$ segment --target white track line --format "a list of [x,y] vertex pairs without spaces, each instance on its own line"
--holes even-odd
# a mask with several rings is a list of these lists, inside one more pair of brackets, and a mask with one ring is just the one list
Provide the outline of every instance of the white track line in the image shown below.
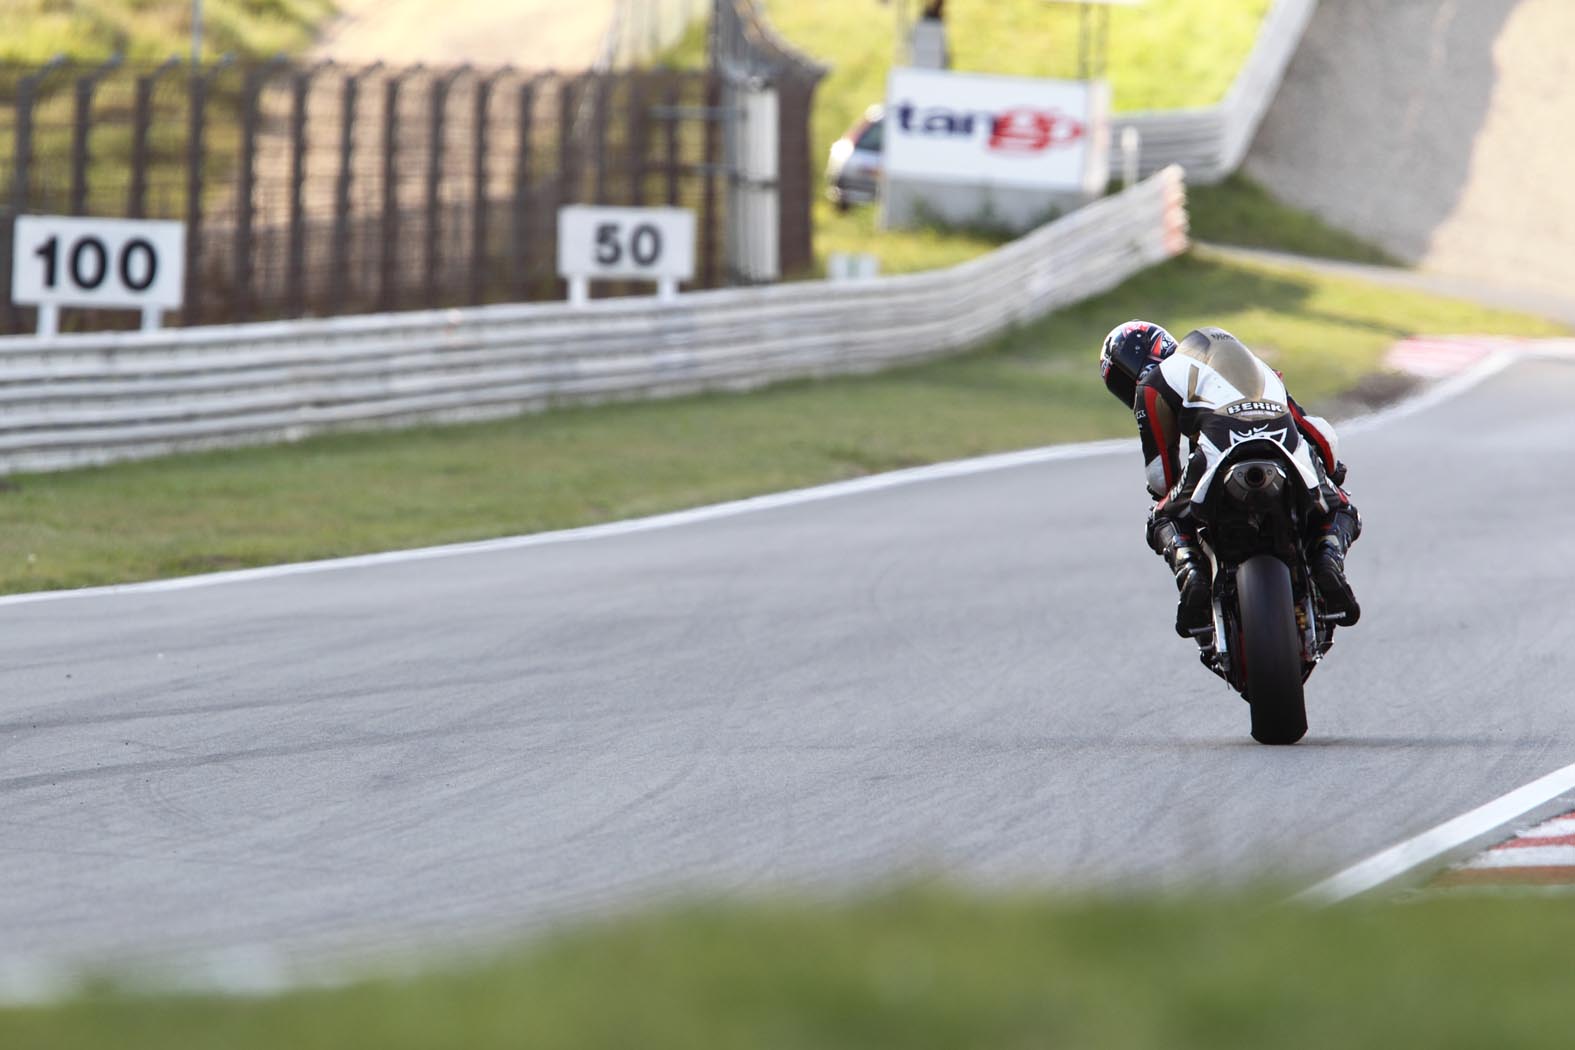
[[1528,784],[1482,806],[1379,853],[1309,888],[1295,897],[1297,901],[1316,904],[1337,903],[1379,887],[1420,868],[1523,816],[1529,811],[1575,789],[1575,763]]
[[0,606],[103,596],[177,591],[234,583],[601,539],[722,519],[762,511],[937,480],[1050,462],[1138,451],[1137,439],[1116,439],[1052,446],[939,463],[646,517],[562,530],[465,543],[386,552],[299,563],[293,563],[125,584],[0,596]]
[[[0,606],[116,595],[177,591],[234,583],[600,539],[681,526],[925,482],[1044,463],[1136,451],[1136,439],[1117,439],[1045,447],[939,463],[646,517],[575,528],[480,541],[237,570],[107,586],[0,595]],[[1381,410],[1340,424],[1344,432],[1357,433],[1422,412],[1460,395],[1507,368],[1522,356],[1519,351],[1500,351],[1454,378],[1436,383],[1418,395]]]

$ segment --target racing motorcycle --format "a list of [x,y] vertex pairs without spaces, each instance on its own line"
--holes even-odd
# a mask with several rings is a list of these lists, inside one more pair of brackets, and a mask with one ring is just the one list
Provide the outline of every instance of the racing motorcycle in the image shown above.
[[1312,578],[1305,551],[1308,521],[1326,512],[1321,475],[1308,447],[1283,406],[1270,402],[1237,402],[1203,419],[1193,454],[1204,470],[1193,491],[1192,508],[1200,543],[1212,565],[1213,624],[1194,632],[1203,664],[1230,684],[1250,705],[1252,737],[1263,744],[1294,744],[1307,733],[1303,684],[1331,647],[1334,631],[1343,615],[1328,612]]

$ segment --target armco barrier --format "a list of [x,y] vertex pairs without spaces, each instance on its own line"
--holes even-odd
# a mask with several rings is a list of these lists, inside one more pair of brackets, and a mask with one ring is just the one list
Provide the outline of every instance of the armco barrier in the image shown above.
[[486,418],[562,405],[753,387],[781,379],[869,371],[954,351],[1102,291],[1184,249],[1187,242],[1183,176],[1173,167],[1130,189],[1075,212],[985,256],[945,270],[843,283],[809,282],[692,293],[665,305],[647,297],[601,300],[584,309],[541,303],[137,333],[68,335],[49,341],[30,336],[0,340],[0,473],[56,469],[197,449],[290,440],[333,429]]
[[1183,166],[1191,183],[1210,184],[1223,180],[1239,168],[1317,6],[1318,0],[1275,0],[1265,17],[1254,49],[1219,106],[1189,110],[1119,114],[1114,119],[1114,141],[1119,142],[1122,129],[1134,127],[1141,136],[1140,171],[1147,175],[1176,163]]

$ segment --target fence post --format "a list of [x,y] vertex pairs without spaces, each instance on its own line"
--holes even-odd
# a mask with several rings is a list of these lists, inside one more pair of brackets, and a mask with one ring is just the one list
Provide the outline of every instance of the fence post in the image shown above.
[[296,73],[292,83],[291,134],[291,155],[289,188],[286,287],[287,315],[298,318],[305,312],[304,293],[304,207],[303,197],[307,148],[306,131],[309,94],[312,82],[321,70],[332,63],[325,62]]
[[509,253],[511,290],[523,294],[526,280],[527,253],[530,231],[531,154],[537,79],[531,79],[521,85],[519,93],[518,136],[514,176],[512,230]]
[[578,184],[578,173],[574,155],[575,97],[579,92],[583,78],[565,78],[560,84],[559,97],[559,147],[558,182],[556,198],[556,206],[579,202]]
[[381,311],[391,310],[395,300],[396,256],[399,222],[398,177],[398,103],[400,88],[405,77],[421,71],[422,67],[418,65],[393,73],[385,84],[383,143],[383,196],[378,307]]
[[233,250],[233,265],[238,317],[245,319],[253,316],[257,306],[254,280],[253,241],[255,210],[255,152],[260,93],[265,82],[281,61],[275,58],[262,66],[249,69],[244,78],[241,105],[241,133],[237,196],[236,235]]
[[152,94],[157,81],[167,72],[181,64],[181,58],[172,56],[151,72],[137,78],[135,87],[127,215],[133,218],[144,218],[146,213],[148,150],[148,138],[152,117]]
[[675,73],[670,75],[665,92],[664,101],[667,116],[665,130],[665,201],[670,206],[677,206],[679,202],[680,149],[678,109],[681,98],[681,87],[684,81],[683,74]]
[[485,298],[484,277],[488,255],[489,182],[487,165],[489,148],[491,101],[496,82],[512,71],[506,66],[482,78],[477,82],[473,113],[472,198],[472,217],[470,274],[470,302],[479,305]]
[[593,102],[592,121],[593,129],[594,203],[601,205],[607,203],[607,138],[609,79],[606,74],[595,74],[593,84]]
[[7,219],[4,242],[0,244],[0,293],[3,297],[5,330],[18,331],[21,325],[21,311],[10,299],[12,256],[11,240],[14,233],[15,219],[26,212],[30,206],[34,111],[37,89],[47,75],[66,63],[62,56],[57,56],[44,66],[19,81],[15,102],[16,114],[14,138],[11,205]]
[[646,191],[648,135],[648,103],[645,98],[645,87],[656,85],[654,76],[638,73],[630,73],[627,83],[629,95],[627,112],[628,128],[628,149],[630,156],[630,203],[636,206],[643,206],[646,199]]
[[720,166],[720,147],[719,122],[722,97],[720,77],[714,70],[706,75],[704,83],[704,155],[702,165],[704,176],[701,219],[701,279],[704,287],[712,288],[717,286],[716,233],[718,205],[717,196],[717,177]]
[[441,185],[443,172],[444,136],[448,94],[454,79],[468,71],[466,65],[435,78],[429,98],[429,140],[425,195],[426,216],[424,246],[424,285],[426,305],[431,306],[436,298],[441,224]]
[[350,195],[353,175],[354,124],[361,78],[379,70],[380,62],[345,75],[342,92],[339,135],[338,164],[335,187],[329,283],[329,311],[343,314],[347,281],[349,228],[351,205]]
[[93,71],[78,78],[75,84],[71,155],[71,193],[69,214],[80,217],[87,211],[87,173],[89,165],[89,138],[91,131],[93,97],[102,78],[120,66],[124,57],[117,53]]
[[182,326],[191,325],[202,316],[202,282],[199,269],[202,251],[202,224],[205,210],[202,198],[205,188],[204,174],[206,109],[209,85],[214,77],[233,61],[232,56],[226,56],[206,71],[194,66],[189,77],[189,96],[185,218],[186,224],[186,264],[184,302],[181,312]]
[[736,278],[748,283],[770,282],[780,278],[779,161],[779,93],[765,81],[753,78],[744,83],[732,85],[733,106],[725,116],[730,128],[728,226],[733,235],[729,245],[730,267]]

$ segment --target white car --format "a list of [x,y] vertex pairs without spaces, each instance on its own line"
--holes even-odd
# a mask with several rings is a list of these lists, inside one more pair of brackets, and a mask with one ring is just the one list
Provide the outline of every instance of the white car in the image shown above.
[[854,204],[874,202],[878,197],[882,158],[884,108],[874,104],[830,149],[827,169],[828,195],[842,210]]

